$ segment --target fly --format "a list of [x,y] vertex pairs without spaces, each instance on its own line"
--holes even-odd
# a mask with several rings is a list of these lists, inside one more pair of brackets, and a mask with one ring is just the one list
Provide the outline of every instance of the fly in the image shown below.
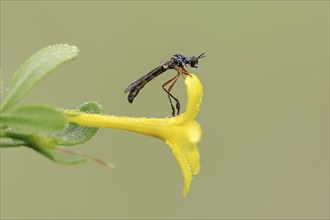
[[[172,56],[170,60],[166,61],[163,65],[158,66],[140,78],[129,85],[124,91],[124,93],[129,92],[128,97],[128,102],[133,104],[133,101],[143,87],[149,82],[156,77],[170,69],[176,70],[177,74],[172,78],[166,82],[162,85],[162,89],[167,93],[171,106],[172,112],[172,116],[179,115],[180,111],[180,102],[176,97],[171,94],[171,91],[181,74],[184,79],[189,73],[186,69],[188,65],[193,68],[198,68],[197,63],[198,65],[198,60],[205,57],[205,52],[196,57],[194,56],[190,57],[186,57],[180,53]],[[172,102],[172,98],[176,102],[176,106],[177,114]],[[169,85],[168,89],[165,88]]]

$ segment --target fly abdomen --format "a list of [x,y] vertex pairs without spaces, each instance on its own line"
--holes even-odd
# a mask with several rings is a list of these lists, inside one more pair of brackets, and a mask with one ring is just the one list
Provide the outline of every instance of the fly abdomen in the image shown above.
[[137,96],[141,88],[137,89],[139,88],[135,88],[131,90],[128,95],[128,99],[127,97],[129,103],[133,103],[134,98]]
[[162,65],[164,66],[161,66],[157,67],[148,73],[143,76],[139,79],[130,84],[124,91],[124,93],[125,93],[129,92],[128,97],[128,101],[129,103],[133,103],[134,98],[135,98],[143,87],[154,78],[167,70],[166,66]]

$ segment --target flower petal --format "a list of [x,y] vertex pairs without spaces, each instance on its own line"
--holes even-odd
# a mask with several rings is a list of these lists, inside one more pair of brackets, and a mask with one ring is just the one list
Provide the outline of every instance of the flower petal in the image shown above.
[[88,114],[80,113],[72,115],[70,111],[66,111],[69,121],[83,126],[117,128],[155,137],[164,140],[170,147],[175,157],[178,162],[182,172],[184,180],[184,184],[183,195],[186,196],[189,191],[193,175],[196,175],[200,169],[200,157],[197,147],[197,143],[200,141],[202,132],[198,123],[194,120],[198,114],[202,98],[203,90],[202,85],[198,77],[193,74],[191,74],[184,79],[187,87],[187,93],[188,99],[185,112],[177,116],[168,118],[142,118],[122,117],[107,115]]
[[187,94],[188,98],[185,112],[178,116],[178,122],[182,123],[185,121],[192,120],[196,118],[198,114],[200,106],[202,99],[203,92],[203,88],[201,83],[197,76],[193,74],[189,74],[191,75],[186,77],[185,82],[187,89]]
[[186,196],[189,191],[192,179],[193,179],[193,175],[197,175],[200,169],[200,158],[199,153],[197,147],[197,145],[192,143],[186,143],[186,145],[182,145],[182,143],[169,141],[167,139],[166,143],[170,146],[175,157],[176,158],[181,169],[184,181],[183,195]]
[[191,171],[193,175],[197,175],[200,170],[200,157],[197,146],[196,144],[191,144],[188,149],[185,153],[191,169]]
[[166,140],[166,142],[170,147],[175,157],[178,162],[181,169],[184,181],[184,185],[183,194],[185,197],[189,191],[192,179],[192,175],[191,168],[189,162],[189,161],[184,153],[183,151],[182,153],[181,146],[179,145],[177,145],[177,143]]
[[176,158],[181,169],[184,180],[184,184],[183,195],[186,196],[189,191],[193,175],[197,175],[200,169],[200,158],[197,146],[196,144],[200,141],[201,135],[201,130],[199,124],[195,121],[188,121],[184,123],[179,125],[178,125],[173,129],[171,134],[167,136],[170,139],[166,139],[166,143],[170,146],[175,157]]

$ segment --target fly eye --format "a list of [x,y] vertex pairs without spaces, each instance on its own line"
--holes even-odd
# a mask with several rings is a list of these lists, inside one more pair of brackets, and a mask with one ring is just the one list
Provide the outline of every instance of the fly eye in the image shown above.
[[190,66],[194,68],[198,68],[197,63],[198,65],[198,59],[204,58],[205,57],[205,53],[203,53],[198,56],[199,57],[192,56],[189,61]]
[[198,65],[198,57],[197,59],[194,55],[192,58],[191,56],[190,62],[190,66],[194,68],[198,68],[197,63]]

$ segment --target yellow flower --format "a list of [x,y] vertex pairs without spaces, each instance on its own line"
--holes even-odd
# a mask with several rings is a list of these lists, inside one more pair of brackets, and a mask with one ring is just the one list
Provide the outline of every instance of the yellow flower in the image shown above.
[[201,130],[199,124],[194,119],[197,117],[202,98],[202,84],[195,74],[190,74],[191,77],[187,76],[185,82],[187,89],[188,100],[185,112],[177,116],[168,118],[138,118],[118,116],[91,114],[87,114],[74,111],[66,111],[69,122],[75,123],[82,126],[100,127],[121,129],[155,137],[164,140],[169,145],[181,168],[184,180],[184,184],[183,195],[186,196],[189,191],[193,175],[197,175],[200,169],[200,159],[197,144],[201,138]]

